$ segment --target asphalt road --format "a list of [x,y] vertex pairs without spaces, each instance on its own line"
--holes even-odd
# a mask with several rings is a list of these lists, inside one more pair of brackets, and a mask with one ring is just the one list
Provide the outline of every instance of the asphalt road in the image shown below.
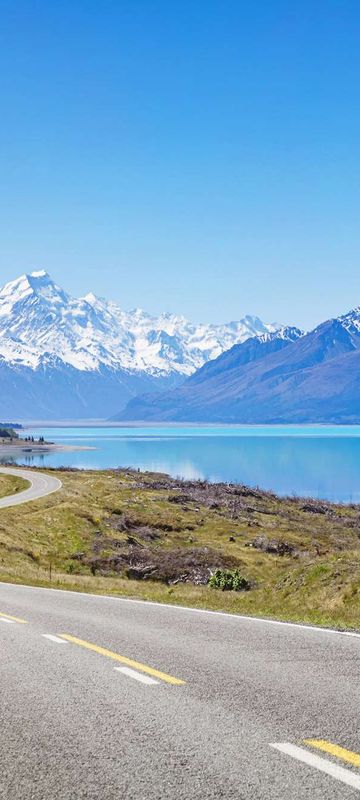
[[360,636],[127,600],[0,584],[0,796],[10,800],[136,800],[231,798],[251,800],[346,800],[360,796],[360,755],[359,696]]
[[0,473],[22,478],[28,481],[30,484],[29,488],[16,494],[6,496],[0,499],[0,508],[8,507],[22,504],[30,501],[35,500],[50,494],[60,489],[62,485],[60,480],[55,477],[38,472],[16,468],[0,467]]

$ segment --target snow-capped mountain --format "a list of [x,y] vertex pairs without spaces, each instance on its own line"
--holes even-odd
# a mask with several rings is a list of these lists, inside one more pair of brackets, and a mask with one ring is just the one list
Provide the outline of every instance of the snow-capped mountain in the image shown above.
[[210,359],[213,359],[236,343],[240,343],[253,336],[273,332],[281,326],[274,324],[265,324],[257,317],[247,316],[239,321],[222,325],[206,324],[193,324],[181,316],[166,314],[155,317],[139,309],[127,313],[114,303],[98,298],[91,293],[80,299],[75,299],[54,283],[45,271],[28,273],[7,284],[0,291],[0,357],[9,365],[23,366],[35,370],[53,358],[79,371],[94,371],[104,368],[115,370],[119,369],[156,376],[188,376]]
[[352,336],[358,337],[360,333],[360,306],[353,309],[346,314],[338,317],[338,321],[350,334]]
[[239,321],[221,325],[191,323],[183,317],[165,313],[155,317],[139,309],[128,312],[122,310],[116,303],[99,298],[90,293],[77,300],[53,282],[46,272],[38,271],[23,275],[5,285],[0,291],[0,418],[38,419],[107,418],[124,407],[130,399],[145,392],[164,391],[175,387],[210,359],[214,358],[233,345],[255,335],[265,335],[280,329],[277,324],[266,324],[256,317],[247,316]]
[[287,328],[275,333],[253,337],[233,347],[199,369],[179,386],[156,395],[145,395],[132,398],[125,409],[115,416],[116,420],[159,422],[189,422],[259,424],[313,423],[360,424],[360,307],[338,318],[327,320],[306,334],[295,328]]

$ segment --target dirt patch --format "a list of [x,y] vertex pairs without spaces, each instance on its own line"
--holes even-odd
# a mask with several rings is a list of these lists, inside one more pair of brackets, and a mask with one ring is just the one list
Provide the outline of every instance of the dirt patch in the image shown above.
[[250,543],[246,543],[245,547],[251,547],[264,552],[275,555],[298,557],[301,552],[296,547],[288,542],[274,539],[269,539],[265,536],[257,536]]
[[140,580],[146,580],[150,579],[169,584],[182,583],[192,583],[196,585],[206,584],[214,571],[218,568],[230,568],[238,565],[238,560],[227,556],[211,548],[178,548],[170,550],[160,549],[152,549],[132,543],[125,552],[115,552],[107,556],[94,554],[90,557],[83,553],[77,553],[73,555],[73,559],[90,568],[92,574],[108,575],[115,572],[130,578]]

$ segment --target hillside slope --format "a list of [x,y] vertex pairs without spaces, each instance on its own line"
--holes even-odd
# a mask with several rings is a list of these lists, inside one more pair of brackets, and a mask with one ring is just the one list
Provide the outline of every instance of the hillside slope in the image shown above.
[[[62,480],[63,490],[31,504],[31,514],[27,505],[4,509],[1,516],[0,581],[49,586],[96,593],[115,594],[171,603],[356,628],[360,625],[359,532],[359,507],[294,498],[283,498],[238,484],[210,484],[205,481],[179,481],[164,475],[126,470],[89,471],[51,471]],[[223,591],[210,587],[209,578],[218,569],[224,572],[237,570],[246,582],[246,591]]]
[[277,333],[257,338],[234,347],[196,372],[177,389],[158,395],[137,398],[129,403],[122,418],[128,419],[238,423],[335,422],[360,422],[359,390],[360,386],[360,334],[354,312],[341,318],[327,321],[302,337],[293,328],[285,339]]

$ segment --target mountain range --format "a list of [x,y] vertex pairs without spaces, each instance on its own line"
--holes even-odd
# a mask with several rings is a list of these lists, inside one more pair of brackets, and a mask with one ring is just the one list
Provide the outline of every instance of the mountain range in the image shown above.
[[121,418],[127,420],[178,421],[255,424],[259,423],[360,423],[360,306],[344,315],[324,322],[306,334],[295,328],[287,328],[255,337],[234,346],[199,369],[178,388],[157,395],[140,397],[130,401]]
[[138,309],[128,312],[124,311],[114,302],[105,300],[90,293],[79,299],[73,298],[53,281],[45,271],[35,271],[21,276],[5,285],[0,291],[0,416],[25,419],[106,418],[121,410],[132,398],[145,392],[168,390],[179,385],[205,364],[233,346],[255,336],[271,335],[282,329],[280,325],[263,323],[257,316],[247,316],[237,321],[224,324],[193,324],[181,316],[164,313],[157,317]]

